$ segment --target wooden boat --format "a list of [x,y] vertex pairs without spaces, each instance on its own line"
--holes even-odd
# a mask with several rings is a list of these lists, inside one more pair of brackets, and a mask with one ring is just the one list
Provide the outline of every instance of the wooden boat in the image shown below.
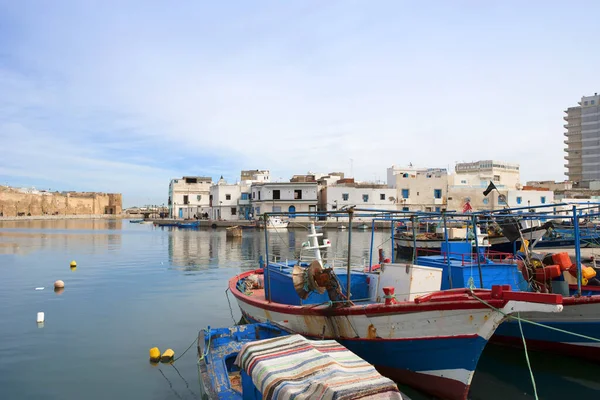
[[[523,334],[527,340],[527,347],[534,350],[548,351],[600,362],[600,286],[582,285],[582,296],[577,296],[576,278],[571,277],[569,282],[564,280],[569,278],[570,272],[565,270],[563,275],[547,282],[537,282],[545,287],[544,291],[563,293],[563,312],[556,314],[526,312],[521,314],[522,318],[540,323],[553,329],[545,328],[541,326],[522,323]],[[460,248],[460,244],[450,243],[448,253],[444,247],[441,252],[435,255],[424,255],[417,258],[417,264],[426,266],[442,268],[442,288],[455,288],[466,287],[473,284],[478,287],[490,288],[494,285],[510,285],[513,290],[532,291],[532,287],[523,274],[523,261],[512,258],[512,254],[488,252],[480,254],[479,260],[468,248]],[[499,326],[491,339],[494,342],[522,347],[521,331],[517,321],[509,320]],[[546,265],[555,264],[552,255],[535,255],[531,257],[540,264],[538,268],[542,268]],[[570,263],[570,257],[565,252],[566,256],[566,263]],[[478,272],[481,268],[481,279]],[[567,333],[572,332],[579,336]]]
[[242,237],[242,228],[239,226],[234,226],[226,228],[226,237],[229,238],[235,238]]
[[230,279],[229,287],[246,319],[253,322],[274,321],[286,329],[308,337],[334,339],[374,366],[384,375],[396,381],[410,385],[442,399],[465,400],[481,352],[499,324],[511,314],[521,312],[558,312],[562,310],[562,299],[561,295],[520,292],[501,286],[494,286],[492,290],[478,289],[441,290],[441,269],[407,264],[389,264],[375,273],[346,269],[323,267],[319,251],[329,243],[319,245],[316,238],[321,235],[312,229],[309,237],[313,243],[307,248],[315,251],[314,261],[310,263],[294,261],[282,263],[269,263],[264,270],[248,271]]
[[[344,393],[344,399],[372,400],[377,399],[402,400],[402,396],[394,382],[381,376],[372,366],[333,340],[311,341],[299,335],[291,335],[286,331],[270,323],[259,323],[225,328],[201,330],[198,342],[199,364],[202,392],[202,397],[210,400],[275,399],[309,399],[317,397],[317,392],[323,398],[336,398]],[[280,368],[283,363],[287,368]]]

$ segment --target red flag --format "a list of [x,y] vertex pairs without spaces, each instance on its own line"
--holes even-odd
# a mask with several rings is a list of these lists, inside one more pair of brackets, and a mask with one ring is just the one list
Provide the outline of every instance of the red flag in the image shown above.
[[469,201],[467,201],[463,208],[462,212],[465,213],[472,211],[472,208]]

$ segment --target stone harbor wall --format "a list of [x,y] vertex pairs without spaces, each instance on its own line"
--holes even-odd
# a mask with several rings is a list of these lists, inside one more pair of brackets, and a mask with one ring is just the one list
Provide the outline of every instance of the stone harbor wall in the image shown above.
[[122,213],[122,195],[120,194],[89,192],[60,192],[28,191],[16,189],[4,186],[0,186],[0,217],[28,216],[77,215],[117,215]]

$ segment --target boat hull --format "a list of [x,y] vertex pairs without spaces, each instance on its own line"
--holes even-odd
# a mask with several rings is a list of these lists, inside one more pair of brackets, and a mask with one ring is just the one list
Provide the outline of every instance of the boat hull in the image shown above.
[[[492,250],[499,252],[513,253],[516,244],[516,248],[518,251],[522,244],[520,239],[514,243],[509,241],[505,236],[489,236],[488,239]],[[547,230],[546,228],[541,227],[537,227],[532,229],[526,229],[522,231],[523,238],[531,244],[537,241],[543,237]]]
[[[448,400],[465,400],[467,395],[478,360],[485,345],[505,316],[502,312],[497,311],[475,300],[465,302],[457,301],[447,303],[439,302],[420,304],[409,302],[392,305],[377,304],[340,308],[316,305],[304,306],[293,306],[275,303],[245,295],[236,289],[238,278],[230,280],[230,287],[245,318],[253,322],[274,321],[289,330],[312,338],[335,339],[373,365],[383,374],[400,382]],[[503,309],[507,314],[522,307],[530,308],[532,304],[521,301],[509,301]]]
[[[551,316],[537,313],[523,313],[521,317],[530,320],[561,330],[600,339],[600,295],[594,295],[580,298],[570,297],[564,298],[564,307],[563,312]],[[522,323],[523,333],[526,339],[528,349],[553,352],[600,362],[600,342],[526,323]],[[521,335],[518,322],[510,320],[501,324],[492,338],[493,342],[519,347],[523,346]]]

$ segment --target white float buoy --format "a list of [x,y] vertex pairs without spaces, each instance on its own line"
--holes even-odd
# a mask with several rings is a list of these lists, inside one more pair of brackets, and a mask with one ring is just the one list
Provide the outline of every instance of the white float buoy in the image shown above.
[[37,315],[37,322],[39,323],[43,323],[45,319],[45,315],[44,312],[38,312]]
[[64,288],[65,285],[63,281],[61,280],[56,280],[54,284],[54,288]]
[[45,287],[36,287],[35,289],[36,291],[40,291],[45,289]]

